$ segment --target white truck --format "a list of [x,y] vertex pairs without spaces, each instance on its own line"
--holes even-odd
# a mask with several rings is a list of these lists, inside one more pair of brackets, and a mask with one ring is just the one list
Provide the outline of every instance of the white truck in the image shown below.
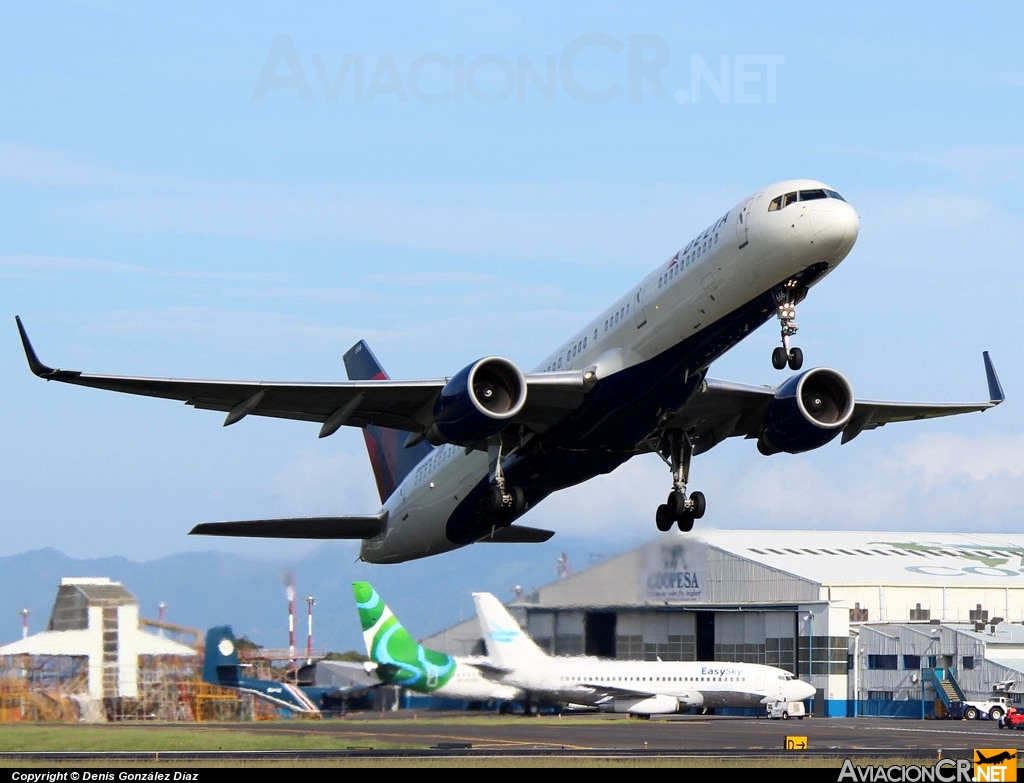
[[766,711],[769,718],[774,719],[788,719],[792,716],[802,720],[806,714],[806,710],[804,702],[800,701],[789,702],[779,701],[768,702],[766,707]]

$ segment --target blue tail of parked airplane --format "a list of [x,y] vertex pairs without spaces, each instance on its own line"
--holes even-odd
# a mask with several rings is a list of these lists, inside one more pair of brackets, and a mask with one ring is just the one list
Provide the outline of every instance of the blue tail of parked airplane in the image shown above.
[[265,680],[244,676],[231,626],[219,626],[207,630],[203,669],[203,680],[208,683],[249,693],[282,708],[296,713],[317,715],[321,713],[320,703],[323,694],[311,693],[297,685],[269,680]]

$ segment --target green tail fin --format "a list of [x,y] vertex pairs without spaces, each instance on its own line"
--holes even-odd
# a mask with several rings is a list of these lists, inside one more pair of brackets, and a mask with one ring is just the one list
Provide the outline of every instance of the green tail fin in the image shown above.
[[406,630],[369,582],[353,582],[353,591],[358,611],[368,658],[377,665],[377,676],[385,682],[406,687],[421,693],[432,693],[445,685],[455,674],[456,662],[452,656],[422,647]]

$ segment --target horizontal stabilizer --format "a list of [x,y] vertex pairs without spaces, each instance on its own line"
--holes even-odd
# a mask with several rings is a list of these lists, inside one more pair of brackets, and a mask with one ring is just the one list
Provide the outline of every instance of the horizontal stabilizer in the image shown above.
[[541,543],[547,541],[554,535],[554,531],[517,525],[509,525],[509,526],[496,528],[489,534],[478,541],[482,543],[491,542],[496,543]]
[[304,517],[200,523],[190,531],[190,535],[206,535],[239,537],[313,539],[369,539],[384,531],[387,515],[385,511],[375,515]]

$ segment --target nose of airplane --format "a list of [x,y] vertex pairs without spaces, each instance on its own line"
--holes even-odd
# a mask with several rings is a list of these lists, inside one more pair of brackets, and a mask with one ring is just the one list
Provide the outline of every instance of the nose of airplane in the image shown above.
[[850,252],[859,234],[859,219],[853,207],[845,201],[834,199],[817,201],[810,213],[810,222],[816,245],[826,248],[835,261],[841,260]]
[[790,701],[802,701],[814,697],[816,693],[815,687],[809,683],[802,680],[794,680],[788,684],[792,691]]

